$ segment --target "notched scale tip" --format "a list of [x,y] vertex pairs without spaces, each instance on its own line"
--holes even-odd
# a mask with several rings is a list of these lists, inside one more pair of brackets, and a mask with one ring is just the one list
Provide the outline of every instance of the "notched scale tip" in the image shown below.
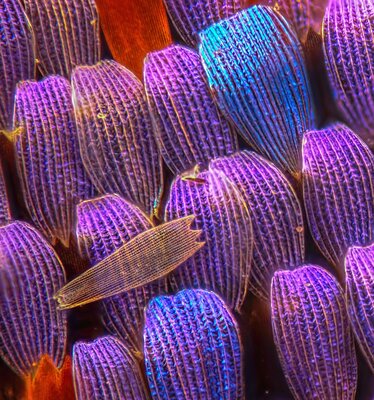
[[190,229],[195,216],[187,216],[158,226],[141,233],[115,251],[110,255],[66,285],[56,293],[55,298],[59,304],[60,309],[72,308],[121,293],[144,285],[163,277],[189,258],[203,246],[204,242],[197,241],[201,231]]
[[62,287],[65,281],[64,271],[61,263],[53,249],[37,231],[26,223],[22,222],[13,222],[0,228],[0,355],[17,374],[24,376],[30,374],[43,356],[48,355],[56,367],[60,367],[64,361],[67,330],[66,314],[57,311],[53,296],[56,291]]
[[68,78],[76,65],[88,65],[95,64],[101,57],[100,28],[98,18],[98,14],[94,0],[23,0],[26,14],[29,18],[34,31],[36,45],[37,65],[43,75],[61,75]]
[[106,399],[119,400],[123,399],[130,400],[146,400],[149,398],[138,360],[132,354],[118,339],[110,336],[104,336],[92,342],[78,342],[74,344],[73,351],[73,371],[75,391],[77,400],[99,400]]
[[373,307],[374,301],[374,243],[366,247],[352,247],[348,250],[345,262],[346,286],[346,299],[349,315],[353,329],[360,347],[372,371],[374,372],[374,311]]
[[307,265],[292,271],[277,271],[273,277],[271,291],[271,302],[272,322],[274,339],[284,373],[294,398],[298,400],[327,399],[354,400],[357,382],[357,364],[353,336],[350,329],[348,317],[345,305],[343,292],[335,278],[321,267],[311,265]]
[[343,120],[372,147],[374,146],[374,84],[373,80],[374,72],[374,4],[372,0],[330,0],[325,14],[323,28],[323,42],[325,59],[330,85],[333,91],[339,111]]
[[352,131],[342,124],[336,124],[322,130],[308,132],[305,136],[303,147],[303,169],[302,173],[304,201],[309,228],[314,240],[325,257],[334,265],[340,269],[346,252],[350,246],[359,245],[365,246],[374,240],[374,156],[370,150]]
[[132,72],[113,60],[103,60],[93,66],[80,66],[75,69],[72,75],[72,83],[74,104],[81,154],[86,169],[92,181],[100,193],[117,193],[124,198],[144,207],[148,214],[157,214],[157,209],[163,188],[162,159],[158,150],[152,126],[151,118],[143,85]]
[[214,293],[202,290],[184,290],[173,296],[161,296],[154,299],[150,302],[146,310],[146,319],[144,331],[144,347],[146,374],[153,399],[215,399],[242,400],[244,396],[244,388],[242,351],[237,323],[222,300]]
[[155,125],[155,133],[161,153],[166,163],[174,174],[181,173],[197,164],[202,165],[217,157],[231,154],[238,149],[237,137],[227,122],[220,113],[212,98],[202,64],[198,53],[191,49],[177,45],[171,45],[165,49],[148,54],[145,61],[144,76],[145,86],[150,107]]
[[200,33],[201,43],[199,48],[210,86],[220,107],[236,126],[243,137],[253,148],[271,160],[283,170],[287,170],[296,176],[300,170],[301,160],[301,144],[303,133],[315,126],[314,106],[301,47],[294,31],[283,17],[269,7],[254,6],[208,28]]
[[271,280],[275,271],[279,269],[294,269],[303,263],[305,250],[304,241],[304,226],[301,205],[291,185],[283,174],[272,164],[256,153],[244,150],[229,157],[223,157],[210,162],[211,167],[224,173],[237,186],[247,205],[251,218],[253,229],[254,246],[253,251],[252,266],[249,279],[249,289],[260,298],[268,300],[270,289]]

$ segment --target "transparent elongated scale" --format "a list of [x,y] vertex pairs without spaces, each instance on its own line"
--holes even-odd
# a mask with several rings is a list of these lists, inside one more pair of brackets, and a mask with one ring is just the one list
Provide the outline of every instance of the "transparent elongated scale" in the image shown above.
[[323,39],[325,59],[330,85],[335,96],[337,106],[340,111],[342,119],[372,147],[374,143],[374,85],[373,81],[374,71],[374,22],[373,18],[374,6],[372,0],[331,0],[326,10],[323,27]]
[[374,299],[374,245],[372,244],[366,247],[360,247],[356,246],[349,248],[345,261],[346,289],[346,298],[350,320],[359,345],[372,371],[374,371],[374,313],[373,309]]
[[13,111],[14,95],[17,82],[23,80],[35,78],[35,62],[33,32],[30,23],[25,14],[20,0],[2,0],[0,3],[0,18],[1,24],[0,47],[0,56],[1,60],[0,67],[0,83],[1,87],[0,98],[0,129],[11,129],[11,124]]
[[152,130],[151,118],[146,100],[144,89],[141,83],[129,70],[112,60],[104,60],[93,66],[83,66],[76,68],[72,76],[72,82],[75,110],[78,126],[80,149],[85,167],[92,181],[100,193],[117,193],[126,199],[144,207],[148,214],[155,213],[162,192],[163,182],[161,159]]
[[306,134],[303,146],[303,185],[304,201],[308,223],[314,240],[325,257],[333,264],[340,267],[348,247],[356,245],[366,245],[374,240],[374,157],[371,151],[352,131],[342,124],[336,124],[319,131],[311,131]]
[[11,220],[11,216],[10,205],[8,199],[7,189],[5,179],[1,162],[1,158],[0,160],[0,225],[2,225],[7,223]]
[[271,297],[272,322],[274,339],[284,373],[294,398],[304,400],[320,398],[329,399],[354,400],[357,382],[357,365],[353,337],[350,327],[342,290],[333,276],[322,268],[312,265],[308,265],[291,271],[276,271],[272,282]]
[[48,355],[57,367],[61,367],[64,359],[67,333],[67,325],[66,314],[57,310],[57,305],[53,299],[53,294],[66,282],[63,267],[55,252],[38,231],[26,223],[17,221],[4,226],[0,227],[0,355],[15,372],[22,376],[30,374],[43,356]]
[[98,14],[94,0],[23,0],[26,13],[29,18],[34,31],[36,46],[36,50],[38,65],[39,69],[43,75],[52,75],[54,74],[69,77],[74,67],[81,65],[91,65],[96,63],[101,57],[100,31]]
[[244,383],[242,373],[242,352],[237,324],[224,303],[215,293],[200,290],[184,290],[173,296],[161,296],[152,300],[146,309],[146,321],[144,331],[144,348],[146,372],[151,393],[153,399],[216,399],[239,400],[244,398]]
[[228,123],[221,115],[211,96],[203,67],[199,55],[191,49],[177,45],[172,45],[164,49],[147,55],[144,72],[145,86],[152,115],[156,127],[155,132],[160,150],[166,163],[173,173],[177,174],[189,169],[198,164],[205,164],[211,159],[233,153],[238,149],[236,134],[230,127]]
[[84,400],[88,399],[97,400],[107,399],[118,400],[124,399],[129,400],[145,400],[149,398],[138,360],[132,354],[121,341],[111,336],[105,336],[99,338],[92,342],[84,342],[80,341],[74,344],[73,351],[73,371],[75,391],[77,400]]
[[254,149],[274,162],[277,166],[298,176],[301,164],[301,145],[303,133],[315,127],[314,107],[300,43],[294,31],[283,17],[269,7],[254,6],[208,28],[200,33],[201,43],[199,47],[209,84],[221,108],[234,123],[243,137]]
[[169,221],[189,215],[195,215],[194,226],[202,231],[201,240],[205,242],[205,246],[171,274],[171,283],[174,288],[200,288],[212,290],[220,295],[230,308],[240,311],[247,291],[252,258],[253,238],[251,219],[245,201],[236,186],[220,171],[212,168],[208,171],[202,172],[192,176],[179,176],[173,181],[165,211],[165,220]]
[[15,100],[15,107],[14,126],[20,128],[15,140],[17,170],[20,180],[24,200],[33,222],[53,245],[59,240],[68,248],[73,221],[75,205],[80,201],[93,195],[93,187],[84,169],[79,151],[78,138],[71,97],[71,89],[68,81],[64,77],[52,76],[39,82],[31,81],[22,82],[18,85]]
[[279,269],[292,269],[302,264],[304,260],[304,228],[301,205],[291,185],[283,174],[273,165],[255,152],[244,150],[227,157],[223,157],[212,161],[210,165],[215,169],[220,170],[238,187],[248,207],[252,222],[254,243],[252,265],[249,283],[250,290],[258,296],[264,299],[269,297],[271,279],[275,271]]

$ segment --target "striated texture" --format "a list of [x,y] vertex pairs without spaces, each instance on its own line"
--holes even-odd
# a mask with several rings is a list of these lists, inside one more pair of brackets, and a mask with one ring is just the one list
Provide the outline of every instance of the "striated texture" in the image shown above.
[[357,379],[357,365],[353,337],[351,333],[342,290],[334,277],[320,267],[309,265],[292,271],[280,271],[276,272],[272,281],[271,296],[272,320],[274,339],[283,370],[294,398],[302,400],[317,399],[328,399],[351,400],[355,398]]
[[163,0],[171,19],[178,32],[185,42],[190,45],[195,46],[199,43],[199,32],[222,19],[228,18],[240,10],[243,6],[244,0]]
[[323,130],[309,132],[305,137],[303,148],[303,184],[304,200],[309,227],[316,243],[326,258],[334,265],[341,265],[348,247],[355,245],[365,245],[374,240],[374,156],[364,143],[351,131],[342,124],[336,124]]
[[116,338],[110,336],[106,336],[89,343],[81,342],[74,343],[73,352],[73,368],[75,391],[77,400],[101,400],[105,399],[118,400],[124,399],[129,400],[143,400],[148,399],[147,391],[138,362],[127,348]]
[[133,202],[144,207],[149,214],[155,212],[162,192],[162,173],[161,156],[158,151],[151,124],[151,119],[143,86],[139,80],[127,69],[114,61],[105,60],[92,67],[78,67],[74,72],[72,78],[73,93],[79,134],[80,149],[85,167],[97,189],[103,194],[108,193],[116,193]]
[[256,153],[244,150],[229,157],[221,158],[211,162],[212,167],[225,173],[229,179],[237,185],[248,207],[252,222],[254,243],[252,264],[249,287],[254,294],[268,300],[272,276],[277,269],[293,269],[304,262],[304,227],[301,206],[297,197],[289,182],[277,168]]
[[53,295],[64,283],[65,279],[63,267],[54,250],[36,230],[26,223],[22,222],[15,222],[4,226],[0,227],[0,355],[14,371],[20,375],[26,375],[31,372],[43,355],[49,355],[56,367],[61,367],[64,358],[67,329],[66,313],[57,311]]
[[374,4],[372,0],[331,0],[325,14],[323,30],[325,61],[329,77],[330,84],[335,95],[336,101],[342,117],[346,122],[372,146],[374,145],[374,36]]
[[346,283],[346,299],[348,307],[348,311],[355,335],[362,351],[365,356],[372,371],[374,372],[374,311],[373,307],[374,301],[374,243],[367,247],[351,247],[348,251],[345,261]]
[[242,374],[242,352],[237,324],[223,302],[216,294],[201,290],[184,290],[173,296],[154,298],[146,309],[146,321],[144,335],[144,346],[146,373],[153,399],[179,399],[204,400],[211,399],[240,400],[244,398],[244,384]]
[[25,6],[25,10],[30,20],[34,30],[39,69],[43,75],[55,74],[69,77],[74,67],[78,65],[88,65],[95,64],[101,57],[100,30],[97,11],[94,0],[23,0]]
[[0,225],[2,225],[8,223],[11,219],[11,215],[10,206],[8,200],[7,189],[2,167],[1,160],[0,158]]
[[[99,262],[141,233],[153,227],[152,223],[137,207],[115,195],[107,195],[95,199],[83,202],[77,206],[78,223],[76,231],[79,247],[82,255],[88,258],[93,266]],[[141,351],[141,328],[144,320],[143,313],[144,308],[150,299],[166,290],[166,279],[161,279],[155,282],[107,299],[102,302],[104,315],[103,320],[108,331],[122,339],[129,347]]]
[[197,164],[203,164],[214,158],[232,153],[238,149],[237,139],[235,134],[220,114],[211,96],[199,55],[194,51],[182,46],[173,45],[163,50],[149,54],[146,59],[144,76],[146,90],[155,125],[155,131],[161,153],[167,165],[175,175],[191,168]]
[[29,22],[23,10],[20,0],[0,0],[0,60],[0,84],[1,88],[0,95],[0,129],[10,129],[13,111],[13,104],[14,94],[17,82],[23,80],[35,78],[35,61],[32,30]]
[[71,99],[71,89],[67,80],[61,77],[54,76],[45,79],[41,82],[27,81],[19,84],[16,92],[15,125],[21,128],[15,143],[16,148],[17,168],[26,205],[34,223],[53,244],[59,239],[67,247],[69,243],[75,204],[92,195],[93,189],[84,170],[83,164],[79,153],[78,138]]
[[172,185],[165,212],[165,220],[171,220],[189,215],[195,215],[195,227],[202,230],[201,240],[207,242],[203,248],[171,274],[171,280],[174,288],[203,288],[212,290],[220,295],[230,308],[240,311],[247,290],[252,256],[253,232],[249,212],[244,200],[236,186],[221,172],[212,169],[190,177],[180,176],[175,179]]
[[301,46],[294,32],[283,17],[268,7],[255,6],[213,26],[202,32],[200,50],[204,67],[208,76],[209,84],[221,108],[233,121],[246,141],[256,150],[270,159],[280,167],[297,175],[300,169],[301,147],[303,133],[307,130],[314,128],[314,114],[310,88],[302,54]]

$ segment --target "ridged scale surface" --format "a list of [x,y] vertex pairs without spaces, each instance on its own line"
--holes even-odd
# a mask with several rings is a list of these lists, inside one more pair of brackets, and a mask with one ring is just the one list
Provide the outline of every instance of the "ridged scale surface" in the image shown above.
[[30,373],[43,355],[49,355],[57,367],[61,367],[65,353],[65,345],[67,333],[67,326],[66,313],[57,311],[53,295],[65,283],[65,277],[62,265],[53,249],[37,231],[25,222],[15,222],[10,224],[0,227],[0,355],[15,372],[20,375],[26,375]]
[[0,160],[0,225],[1,225],[5,224],[11,220],[11,214],[10,207],[8,199],[7,190],[3,169],[1,162],[1,158]]
[[153,299],[147,308],[144,336],[144,348],[146,372],[151,393],[153,399],[174,399],[209,400],[214,399],[239,400],[244,398],[244,384],[242,374],[242,360],[238,326],[222,301],[216,294],[201,290],[185,290],[172,297],[163,296]]
[[326,399],[353,400],[355,396],[357,380],[357,367],[353,336],[350,330],[348,317],[345,306],[343,292],[334,277],[320,267],[310,265],[291,271],[280,271],[275,273],[272,283],[271,305],[272,311],[272,322],[274,338],[282,368],[294,398],[302,400],[317,399]]

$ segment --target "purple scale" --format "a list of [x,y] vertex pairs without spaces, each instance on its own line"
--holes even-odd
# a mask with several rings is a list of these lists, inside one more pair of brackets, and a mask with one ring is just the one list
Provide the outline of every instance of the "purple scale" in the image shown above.
[[67,321],[65,312],[58,311],[53,296],[65,283],[65,277],[62,264],[53,249],[46,241],[39,232],[25,222],[13,222],[0,228],[0,355],[17,374],[24,376],[32,372],[38,362],[43,355],[49,355],[56,367],[61,367],[64,359],[67,331]]
[[199,32],[222,19],[228,18],[240,10],[244,5],[244,0],[164,0],[164,3],[171,20],[173,24],[184,41],[191,46],[196,46],[199,41]]
[[374,237],[374,155],[358,136],[345,126],[341,124],[336,124],[319,131],[311,131],[306,134],[303,146],[303,183],[304,201],[309,227],[314,240],[325,257],[335,266],[342,267],[344,257],[348,247],[356,245],[366,245],[372,242]]
[[39,69],[44,76],[49,75],[61,75],[68,78],[74,68],[78,65],[91,65],[96,63],[101,57],[100,29],[98,14],[94,0],[23,0],[25,6],[25,10],[33,28],[35,38],[37,58]]
[[200,240],[205,242],[205,246],[193,256],[170,274],[172,286],[179,289],[188,288],[200,288],[212,290],[220,295],[231,309],[239,311],[242,305],[247,291],[252,258],[253,237],[251,219],[244,199],[237,188],[221,171],[211,169],[191,177],[185,176],[179,176],[173,181],[165,211],[165,220],[170,221],[174,219],[195,214],[194,229],[202,230]]
[[233,155],[212,161],[210,165],[215,169],[220,170],[238,187],[248,207],[252,220],[254,243],[252,265],[250,276],[250,290],[261,298],[268,300],[272,276],[277,269],[293,269],[304,262],[304,228],[301,205],[292,187],[284,175],[272,164],[256,153],[245,150]]
[[173,296],[163,296],[153,299],[147,307],[144,334],[144,347],[146,374],[153,399],[228,400],[244,400],[244,382],[242,372],[242,350],[237,323],[222,300],[214,293],[201,290],[184,290]]
[[142,83],[127,69],[113,60],[104,60],[93,66],[82,66],[75,69],[72,76],[72,81],[75,112],[77,120],[81,153],[85,167],[98,191],[102,194],[115,193],[132,202],[143,207],[150,214],[156,213],[163,186],[162,163],[152,128],[151,117]]
[[32,30],[29,22],[24,12],[21,2],[18,0],[2,0],[0,3],[0,19],[1,23],[0,42],[0,84],[1,88],[0,95],[0,129],[11,129],[11,125],[13,110],[14,95],[17,82],[23,80],[35,78],[35,60]]
[[272,322],[274,339],[284,374],[294,398],[298,400],[327,399],[354,400],[357,382],[357,367],[354,343],[345,304],[343,292],[335,278],[321,267],[311,265],[307,265],[292,271],[280,271],[276,272],[272,281],[271,297]]
[[1,158],[0,160],[0,225],[3,225],[7,223],[11,220],[11,214],[7,191],[6,183],[1,162]]
[[346,285],[346,300],[348,307],[348,311],[354,332],[358,343],[372,371],[374,372],[374,278],[374,243],[366,247],[351,247],[348,251],[345,261]]
[[294,31],[284,17],[269,7],[254,6],[214,25],[201,32],[200,52],[210,87],[222,111],[229,117],[245,140],[258,152],[270,159],[279,167],[290,172],[298,177],[301,169],[301,148],[303,133],[315,127],[314,107],[301,45]]
[[[90,260],[91,266],[96,264],[139,234],[153,227],[151,221],[140,209],[116,195],[107,195],[80,203],[77,208],[77,221],[76,233],[80,252]],[[109,298],[102,301],[103,317],[104,324],[108,331],[123,340],[126,345],[136,352],[140,352],[142,345],[141,332],[144,320],[144,309],[150,299],[166,290],[166,279],[161,279],[152,283]]]
[[77,400],[101,400],[105,399],[118,400],[144,400],[149,399],[139,362],[125,346],[122,342],[115,338],[110,336],[105,336],[88,343],[84,342],[78,342],[74,344],[73,351],[73,370],[74,384]]
[[199,55],[195,51],[179,45],[171,45],[165,49],[148,54],[145,63],[144,77],[146,90],[155,126],[155,131],[161,153],[170,170],[175,174],[180,173],[191,168],[197,164],[205,164],[211,159],[233,153],[238,149],[237,137],[227,122],[220,113],[211,96],[203,67]]
[[331,87],[335,96],[336,104],[343,120],[371,146],[374,146],[374,37],[374,2],[370,0],[330,0],[324,17],[323,38],[325,61]]
[[71,89],[68,81],[63,77],[52,76],[39,82],[31,81],[21,82],[17,88],[14,126],[21,129],[15,140],[17,168],[25,203],[34,223],[52,244],[56,243],[58,239],[68,248],[73,221],[75,204],[84,199],[93,196],[93,188],[84,169],[79,151],[78,138],[71,97]]

